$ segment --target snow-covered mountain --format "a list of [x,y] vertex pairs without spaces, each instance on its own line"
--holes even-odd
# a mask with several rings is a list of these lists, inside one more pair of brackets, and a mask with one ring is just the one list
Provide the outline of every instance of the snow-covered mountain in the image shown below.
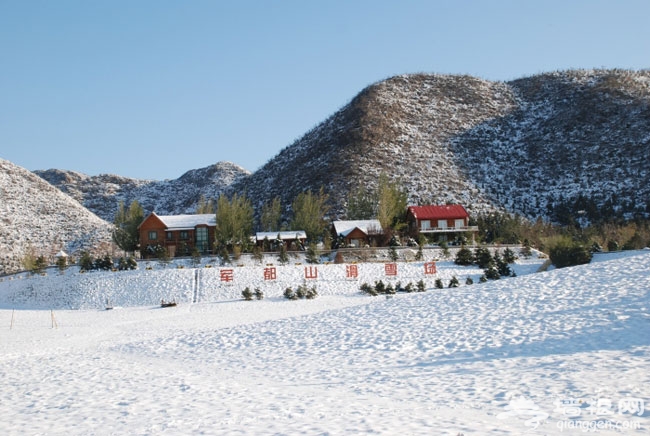
[[0,274],[22,269],[21,260],[30,252],[36,256],[44,256],[50,260],[58,251],[63,250],[70,254],[74,254],[81,250],[87,250],[92,253],[105,253],[111,250],[111,231],[112,225],[99,218],[76,201],[31,172],[0,158]]
[[194,213],[200,198],[215,199],[228,187],[240,179],[249,175],[248,171],[230,162],[221,162],[204,168],[187,171],[179,179],[159,181],[134,179],[113,175],[90,176],[76,172],[54,169],[43,171],[35,171],[35,173],[77,200],[94,213],[108,221],[113,221],[120,201],[128,205],[135,199],[142,205],[146,213],[154,211],[160,214],[171,214]]
[[356,186],[374,186],[381,171],[403,181],[413,204],[456,202],[464,203],[471,213],[505,209],[533,218],[541,216],[563,222],[568,216],[583,210],[588,218],[650,212],[650,172],[647,165],[650,154],[650,71],[596,70],[579,70],[538,75],[509,82],[492,82],[467,76],[417,74],[398,76],[369,86],[340,110],[282,151],[254,174],[237,182],[233,189],[246,192],[256,205],[279,195],[287,207],[302,190],[316,191],[322,186],[329,192],[335,216],[345,216],[347,193]]

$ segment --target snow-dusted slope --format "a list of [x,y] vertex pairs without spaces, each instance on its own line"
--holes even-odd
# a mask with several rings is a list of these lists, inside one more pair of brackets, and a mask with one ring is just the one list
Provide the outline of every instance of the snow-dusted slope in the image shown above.
[[147,307],[81,311],[0,310],[0,340],[4,350],[0,357],[0,426],[5,434],[251,434],[351,434],[468,435],[472,434],[531,435],[584,434],[591,429],[596,435],[648,435],[650,390],[650,252],[636,256],[458,288],[430,289],[425,294],[400,294],[391,299],[336,293],[312,300],[288,301],[278,297],[252,302],[225,300],[213,303],[185,304],[169,309]]
[[531,218],[546,217],[562,222],[579,215],[591,219],[650,214],[650,172],[647,167],[650,150],[650,71],[596,70],[561,72],[536,76],[505,83],[488,81],[468,76],[429,75],[422,74],[397,76],[369,86],[344,107],[285,149],[250,177],[235,184],[236,189],[251,196],[255,205],[279,195],[287,207],[299,192],[309,189],[315,192],[324,187],[329,194],[335,216],[345,216],[347,192],[358,186],[373,187],[381,171],[401,181],[407,189],[412,204],[458,202],[466,205],[471,214],[494,210],[517,212]]
[[57,252],[63,250],[72,255],[83,249],[95,253],[111,252],[111,225],[90,212],[76,201],[29,171],[0,158],[0,273],[8,272],[22,269],[21,260],[31,250],[35,256],[43,255],[50,261]]
[[127,206],[136,199],[143,207],[146,213],[154,211],[160,214],[174,214],[195,213],[200,198],[207,200],[218,198],[230,185],[249,174],[249,172],[238,166],[229,162],[220,162],[204,168],[188,171],[177,179],[160,181],[132,179],[114,175],[89,176],[75,172],[54,169],[43,171],[35,171],[35,173],[77,200],[94,213],[108,221],[113,221],[120,201],[123,201]]

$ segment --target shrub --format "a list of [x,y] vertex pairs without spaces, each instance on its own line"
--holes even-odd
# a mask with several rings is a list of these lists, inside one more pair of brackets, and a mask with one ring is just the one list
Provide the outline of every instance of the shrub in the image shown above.
[[372,296],[376,296],[378,295],[374,287],[367,283],[363,283],[360,287],[361,292],[368,294]]
[[471,277],[467,277],[465,284],[468,285],[472,285],[474,282],[472,278]]
[[253,293],[248,286],[242,292],[242,296],[246,301],[250,301],[253,300]]
[[474,261],[474,257],[471,251],[464,246],[457,252],[454,262],[458,265],[466,266],[468,265],[472,265]]
[[620,249],[619,246],[618,242],[614,240],[609,240],[607,244],[607,250],[610,252],[618,251]]
[[377,294],[381,294],[385,293],[385,284],[380,280],[376,282],[375,283],[375,290]]
[[295,293],[295,294],[298,299],[302,299],[305,298],[307,292],[307,288],[306,285],[302,285],[298,287]]
[[291,300],[295,300],[299,298],[296,295],[296,294],[291,287],[287,287],[289,288],[286,288],[283,294],[285,298]]
[[258,288],[256,288],[254,292],[255,296],[257,300],[262,300],[264,297],[264,295],[262,291]]
[[385,288],[385,293],[388,294],[392,295],[396,293],[396,291],[392,284],[389,283]]
[[561,268],[571,266],[589,263],[591,260],[593,255],[584,245],[578,242],[564,238],[557,241],[554,245],[550,247],[549,254],[550,259],[557,268]]
[[422,279],[417,282],[417,291],[420,292],[425,292],[426,290],[425,284],[423,280]]
[[484,269],[484,276],[487,279],[493,280],[497,280],[501,278],[501,274],[500,274],[498,269],[494,266],[487,267],[489,268]]
[[439,289],[443,289],[444,287],[442,280],[439,278],[435,280],[435,287]]
[[506,248],[504,251],[503,256],[503,260],[508,264],[514,264],[517,258],[514,252],[510,248]]
[[484,273],[483,276],[482,274],[479,280],[482,283],[484,283],[488,281],[488,279]]
[[410,282],[403,288],[405,292],[410,293],[415,292],[415,289],[412,283]]
[[456,276],[453,276],[448,286],[450,288],[454,288],[459,286],[459,282]]
[[474,254],[474,258],[477,265],[482,269],[488,268],[494,261],[489,251],[486,247],[477,247]]
[[313,299],[317,297],[318,295],[317,290],[315,286],[313,286],[313,287],[307,290],[305,294],[305,298],[308,299]]
[[396,246],[391,245],[389,249],[389,258],[394,262],[398,260],[399,256],[395,247]]

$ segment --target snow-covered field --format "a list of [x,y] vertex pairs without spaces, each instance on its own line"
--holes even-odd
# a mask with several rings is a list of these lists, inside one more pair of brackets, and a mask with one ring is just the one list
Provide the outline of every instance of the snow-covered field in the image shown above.
[[[319,265],[316,283],[320,296],[313,300],[288,301],[280,297],[286,282],[302,279],[305,265],[278,267],[273,285],[259,277],[262,266],[233,266],[233,282],[222,282],[220,268],[151,270],[134,273],[90,273],[5,280],[0,283],[0,381],[0,429],[3,434],[144,434],[388,434],[509,434],[579,434],[592,430],[598,434],[650,434],[650,338],[650,253],[646,251],[611,259],[601,255],[590,265],[532,274],[534,263],[517,265],[519,277],[478,284],[479,270],[454,267],[453,263],[438,262],[438,274],[427,279],[428,292],[372,298],[358,293],[358,283],[386,277],[383,264],[359,264],[357,282],[346,277],[345,265]],[[264,288],[265,300],[241,301],[241,284],[244,280]],[[421,277],[422,263],[398,263],[402,283]],[[476,284],[457,288],[434,289],[433,278],[441,276],[446,284],[453,274],[463,283],[471,275]],[[156,303],[173,295],[181,303],[175,308],[159,308]],[[119,308],[102,311],[105,297]],[[58,307],[56,296],[67,302]]]

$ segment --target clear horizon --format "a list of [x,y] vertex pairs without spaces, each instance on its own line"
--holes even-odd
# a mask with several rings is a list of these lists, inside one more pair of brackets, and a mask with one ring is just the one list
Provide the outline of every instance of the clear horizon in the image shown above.
[[416,73],[466,74],[486,79],[504,81],[557,70],[602,68],[647,69],[650,50],[649,3],[640,0],[548,2],[412,1],[396,3],[371,1],[329,2],[325,5],[295,1],[273,3],[249,1],[232,3],[205,1],[186,3],[159,1],[93,3],[64,0],[60,2],[6,2],[0,5],[0,45],[3,55],[0,85],[0,157],[31,170],[57,168],[92,175],[107,173],[142,179],[175,179],[187,171],[223,161],[233,162],[252,172],[347,103],[366,86],[394,75]]

